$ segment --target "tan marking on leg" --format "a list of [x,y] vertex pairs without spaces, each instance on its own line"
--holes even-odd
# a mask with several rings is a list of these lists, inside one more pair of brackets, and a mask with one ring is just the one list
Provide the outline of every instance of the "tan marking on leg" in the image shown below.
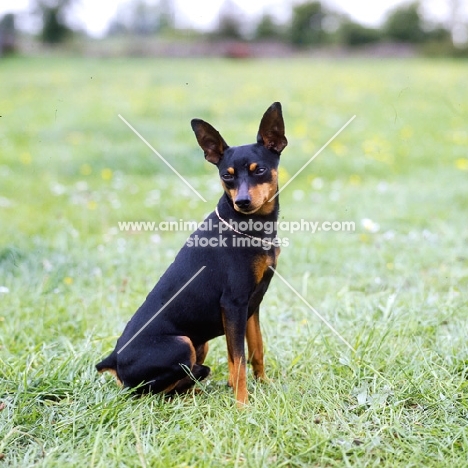
[[267,379],[264,369],[264,356],[263,343],[260,326],[258,312],[256,312],[247,320],[246,336],[248,348],[248,354],[253,370],[255,378],[266,381]]
[[[190,357],[190,370],[191,372],[192,368],[196,361],[196,352],[192,342],[190,338],[186,336],[179,336],[178,338],[182,341],[189,345],[191,354]],[[180,379],[163,390],[162,393],[167,393],[172,391],[183,379]],[[183,378],[187,378],[191,378],[188,376]]]
[[161,393],[167,393],[172,391],[176,386],[179,382],[179,381],[176,382],[170,385],[166,388],[164,390],[163,389]]
[[178,338],[183,341],[187,344],[189,345],[191,354],[190,359],[190,369],[192,368],[196,361],[196,351],[190,338],[186,336],[179,336]]
[[248,402],[248,395],[246,381],[246,367],[244,359],[241,357],[235,357],[233,360],[233,374],[230,379],[233,383],[234,394],[239,408],[243,408]]
[[226,323],[225,318],[225,314],[224,309],[221,309],[222,323],[223,321],[223,328],[225,332],[226,337],[226,341],[228,348],[228,385],[229,387],[233,387],[233,382],[231,381],[231,377],[233,374],[233,360],[230,352],[229,351],[229,347],[227,338],[228,332]]
[[236,355],[233,346],[232,340],[231,338],[232,334],[226,326],[225,315],[224,309],[222,309],[222,319],[225,332],[228,354],[228,364],[229,374],[228,385],[233,388],[238,407],[241,408],[247,404],[248,400],[248,395],[246,383],[246,365],[244,357]]
[[206,342],[196,348],[196,364],[203,364],[206,358],[209,348],[208,342]]

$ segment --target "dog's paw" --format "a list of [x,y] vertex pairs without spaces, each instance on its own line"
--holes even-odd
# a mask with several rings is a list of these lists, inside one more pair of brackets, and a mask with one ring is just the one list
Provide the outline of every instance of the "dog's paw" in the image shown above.
[[266,384],[268,385],[273,383],[274,381],[266,376],[267,375],[262,375],[264,376],[260,376],[256,377],[256,380],[262,384]]

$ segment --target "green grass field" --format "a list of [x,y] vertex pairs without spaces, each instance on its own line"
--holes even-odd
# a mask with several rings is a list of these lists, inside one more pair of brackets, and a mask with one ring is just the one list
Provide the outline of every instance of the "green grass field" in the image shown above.
[[[142,59],[102,60],[58,58],[18,59],[0,61],[0,454],[2,466],[22,467],[156,467],[261,466],[328,467],[466,467],[468,456],[468,251],[468,62],[409,60],[270,60],[254,61]],[[250,405],[244,412],[236,409],[227,381],[227,359],[224,339],[213,340],[207,361],[213,372],[196,393],[167,400],[159,396],[134,399],[106,375],[97,375],[93,365],[115,345],[116,338],[185,240],[188,232],[120,232],[118,221],[200,220],[214,207],[221,193],[216,168],[205,161],[190,128],[190,118],[200,117],[216,126],[230,145],[254,142],[261,114],[276,99],[283,104],[289,146],[282,155],[281,184],[286,183],[340,127],[356,114],[353,122],[280,194],[283,221],[353,221],[356,232],[279,233],[290,241],[280,256],[278,271],[356,350],[348,349],[278,277],[274,278],[263,303],[262,320],[270,385],[258,384],[249,376]],[[121,121],[120,113],[208,200],[202,202]]]

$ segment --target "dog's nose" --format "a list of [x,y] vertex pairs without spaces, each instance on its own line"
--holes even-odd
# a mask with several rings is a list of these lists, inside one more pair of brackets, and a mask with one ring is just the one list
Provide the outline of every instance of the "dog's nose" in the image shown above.
[[236,205],[240,210],[248,208],[251,202],[252,201],[248,198],[238,198],[235,202]]

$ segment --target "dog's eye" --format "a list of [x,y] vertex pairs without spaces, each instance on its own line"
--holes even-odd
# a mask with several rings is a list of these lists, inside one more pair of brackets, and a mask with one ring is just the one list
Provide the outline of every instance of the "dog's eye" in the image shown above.
[[228,173],[226,173],[221,176],[224,181],[232,181],[234,178],[234,176]]
[[266,169],[262,167],[258,167],[255,171],[255,174],[260,175],[264,174],[266,171]]

